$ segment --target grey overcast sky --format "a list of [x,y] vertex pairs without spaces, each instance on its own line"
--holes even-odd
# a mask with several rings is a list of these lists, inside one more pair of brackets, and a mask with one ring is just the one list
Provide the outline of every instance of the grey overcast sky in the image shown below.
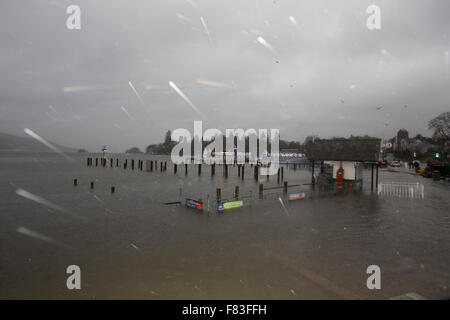
[[[107,144],[114,151],[122,152],[133,145],[142,149],[150,143],[161,142],[167,129],[186,128],[193,132],[193,120],[200,120],[198,113],[169,85],[170,80],[186,95],[204,116],[204,128],[279,128],[282,139],[303,141],[306,136],[316,134],[324,138],[335,136],[368,135],[389,138],[399,129],[406,128],[412,136],[418,133],[429,135],[426,122],[440,113],[450,110],[450,1],[446,0],[329,0],[325,1],[275,0],[76,0],[69,1],[45,0],[1,0],[0,8],[0,132],[24,135],[23,128],[30,128],[44,138],[60,144],[95,151]],[[69,30],[66,26],[66,7],[76,3],[81,9],[81,30]],[[381,30],[367,30],[367,7],[373,3],[381,7]],[[270,49],[258,41],[258,37],[267,43]]]

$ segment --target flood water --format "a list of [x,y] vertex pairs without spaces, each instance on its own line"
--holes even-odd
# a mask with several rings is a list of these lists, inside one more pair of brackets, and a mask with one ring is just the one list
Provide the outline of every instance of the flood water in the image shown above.
[[[228,180],[222,176],[222,167],[216,167],[216,175],[211,178],[209,166],[203,166],[202,175],[198,176],[196,167],[190,165],[187,176],[182,165],[175,175],[169,162],[166,171],[145,171],[118,168],[86,166],[86,157],[99,155],[72,155],[74,163],[56,154],[0,154],[0,298],[48,299],[385,299],[411,292],[433,299],[450,298],[450,183],[422,178],[403,169],[393,172],[381,168],[379,182],[418,182],[424,184],[425,199],[382,197],[370,192],[370,170],[365,170],[365,182],[362,191],[337,195],[315,191],[306,185],[291,188],[289,192],[305,191],[307,199],[289,202],[280,189],[267,191],[262,200],[258,198],[258,185],[248,164],[245,169],[245,180],[238,178],[237,167],[229,167]],[[219,214],[212,208],[217,188],[222,188],[222,198],[232,200],[235,186],[240,186],[240,194],[244,201],[244,208]],[[207,200],[209,195],[211,210],[201,212],[175,204],[165,205],[185,197]],[[291,184],[309,184],[311,174],[308,169],[296,170],[285,168],[284,179]],[[77,264],[81,269],[81,290],[68,290],[66,286],[66,267]],[[368,265],[378,265],[381,269],[381,290],[369,290],[366,285]],[[59,207],[44,205],[17,194],[20,188]],[[112,155],[124,159],[165,159],[157,156]],[[267,183],[266,177],[259,177],[266,187],[277,185],[276,176],[271,176]],[[46,237],[40,238],[17,232],[18,228],[25,228]],[[90,189],[90,181],[94,181],[94,190]],[[73,185],[74,178],[78,179],[78,186]],[[115,193],[111,194],[110,187],[115,186]]]

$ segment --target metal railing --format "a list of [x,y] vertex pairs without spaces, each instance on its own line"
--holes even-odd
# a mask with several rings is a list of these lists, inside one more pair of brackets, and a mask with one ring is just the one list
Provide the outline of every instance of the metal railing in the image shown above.
[[395,182],[384,182],[378,184],[378,196],[389,196],[396,197],[405,198],[424,199],[424,185],[419,183]]

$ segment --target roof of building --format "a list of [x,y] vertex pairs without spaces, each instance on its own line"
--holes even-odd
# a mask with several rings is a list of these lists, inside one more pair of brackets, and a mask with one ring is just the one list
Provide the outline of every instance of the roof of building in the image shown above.
[[320,139],[310,143],[305,148],[305,152],[309,160],[330,161],[348,161],[371,162],[379,161],[381,139],[336,139],[324,140]]

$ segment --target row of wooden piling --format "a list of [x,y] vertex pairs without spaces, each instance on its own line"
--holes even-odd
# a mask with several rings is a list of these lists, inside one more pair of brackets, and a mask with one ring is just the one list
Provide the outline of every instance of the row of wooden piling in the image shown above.
[[[238,165],[238,177],[240,177],[243,181],[244,179],[245,173],[245,166],[243,163],[242,165]],[[282,168],[278,168],[277,178],[278,184],[279,182],[284,180],[284,167],[280,167]],[[257,165],[254,166],[252,164],[251,167],[253,167],[254,171],[254,178],[257,182],[258,180],[260,167]],[[223,168],[223,176],[228,179],[228,165],[224,163]],[[216,170],[216,164],[211,164],[213,165],[210,165],[211,170],[210,171],[211,176],[215,176]],[[198,175],[201,175],[202,169],[202,164],[197,164],[198,168]],[[173,172],[176,174],[178,170],[178,165],[174,163],[173,167],[174,166]],[[184,164],[185,168],[185,175],[189,174],[188,173],[188,164]],[[267,175],[267,181],[269,181],[269,175]]]
[[[137,160],[137,163],[133,158],[128,162],[129,159],[125,159],[123,162],[123,169],[127,169],[129,164],[132,170],[134,170],[136,166],[138,170],[143,171],[144,169],[144,160]],[[146,164],[146,171],[153,171],[153,168],[158,169],[158,161],[148,160]],[[95,158],[95,166],[98,167],[99,165],[106,168],[109,159],[103,158]],[[116,167],[120,167],[118,158],[114,159],[110,157],[109,162],[110,168],[114,168],[114,162]],[[160,171],[167,171],[167,161],[160,161]],[[87,166],[94,166],[94,158],[87,157]]]
[[[264,184],[259,184],[259,196],[262,200],[264,193],[265,190],[278,189],[283,189],[283,193],[287,195],[288,189],[289,187],[300,186],[298,185],[288,185],[288,181],[284,181],[283,186],[281,187],[274,187],[264,188]],[[221,188],[216,188],[216,199],[219,203],[222,199],[222,192]],[[236,186],[234,192],[234,199],[239,200],[239,186]]]
[[[167,161],[146,160],[146,171],[151,172],[158,170],[158,161],[159,163],[160,172],[167,171]],[[107,163],[107,158],[95,158],[95,167],[99,166],[106,167]],[[284,179],[284,167],[279,167],[277,174],[277,183],[280,184]],[[238,164],[238,176],[244,181],[245,171],[245,164]],[[253,167],[254,173],[253,171],[254,180],[258,182],[260,166],[256,165],[250,164],[250,167]],[[114,161],[116,167],[119,167],[119,158],[114,159],[109,159],[111,169],[114,167]],[[137,160],[137,170],[143,171],[144,160]],[[228,179],[228,164],[223,164],[223,176]],[[210,167],[210,175],[215,177],[216,171],[216,164],[212,164]],[[87,166],[93,166],[94,158],[87,158]],[[136,169],[135,168],[135,160],[131,158],[130,165],[132,170]],[[128,159],[125,159],[123,163],[123,169],[128,169]],[[173,163],[173,171],[176,175],[178,171],[178,165]],[[198,168],[198,175],[200,176],[202,172],[202,164],[197,164]],[[188,175],[188,164],[184,164],[184,169],[185,175]],[[269,181],[269,175],[267,175],[265,180]]]

